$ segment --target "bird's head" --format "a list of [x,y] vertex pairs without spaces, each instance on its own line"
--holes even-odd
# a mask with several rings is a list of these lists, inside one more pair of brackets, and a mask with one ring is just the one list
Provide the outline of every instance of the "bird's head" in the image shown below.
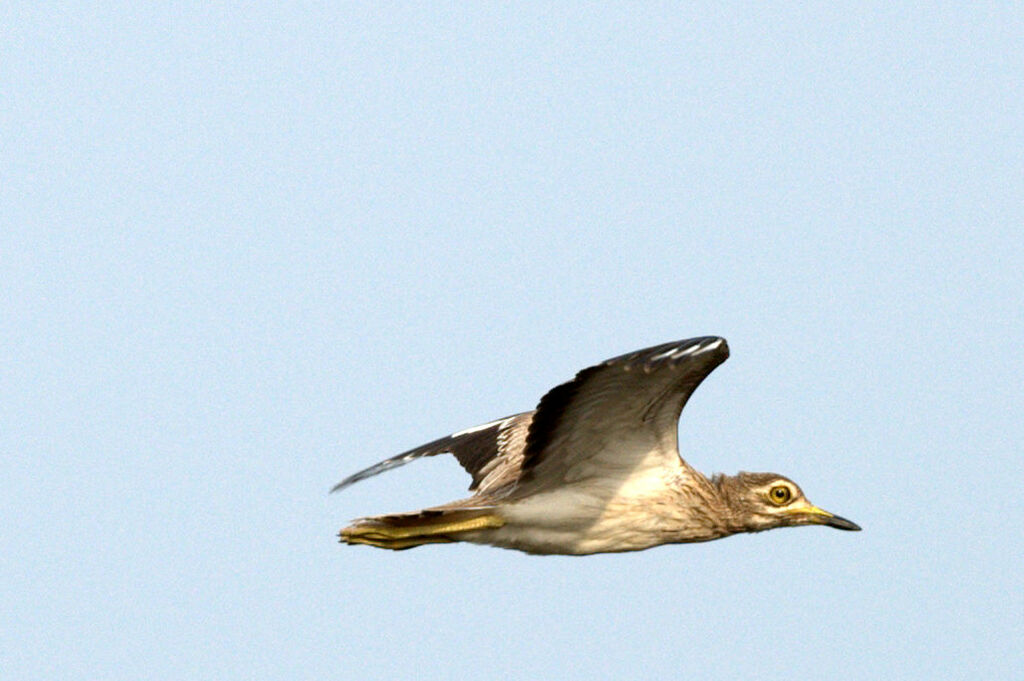
[[826,525],[839,529],[856,531],[861,529],[858,525],[811,504],[797,485],[789,479],[774,473],[752,473],[742,472],[735,476],[716,475],[714,482],[721,496],[732,513],[732,519],[738,531],[754,532],[781,527],[804,525]]

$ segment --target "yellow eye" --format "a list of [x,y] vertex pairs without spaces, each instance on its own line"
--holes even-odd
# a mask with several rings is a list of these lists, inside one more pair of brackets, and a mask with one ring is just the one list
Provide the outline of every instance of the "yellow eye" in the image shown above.
[[791,500],[792,494],[790,488],[784,485],[778,485],[771,488],[769,492],[769,499],[777,505],[783,505],[787,503]]

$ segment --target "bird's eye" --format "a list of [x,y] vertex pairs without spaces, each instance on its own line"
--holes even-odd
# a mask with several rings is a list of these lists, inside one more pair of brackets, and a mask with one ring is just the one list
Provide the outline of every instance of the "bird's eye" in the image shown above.
[[784,485],[778,485],[771,488],[769,492],[769,498],[774,504],[781,505],[788,503],[792,496],[790,488]]

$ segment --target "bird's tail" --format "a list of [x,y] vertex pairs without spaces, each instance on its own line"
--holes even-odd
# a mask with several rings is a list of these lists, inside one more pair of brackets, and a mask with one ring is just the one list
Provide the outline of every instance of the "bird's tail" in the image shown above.
[[463,508],[445,508],[441,507],[410,513],[384,515],[362,518],[340,531],[339,536],[341,541],[348,544],[363,544],[395,550],[401,550],[429,543],[441,543],[459,541],[461,533],[484,529],[501,527],[505,521],[489,507]]

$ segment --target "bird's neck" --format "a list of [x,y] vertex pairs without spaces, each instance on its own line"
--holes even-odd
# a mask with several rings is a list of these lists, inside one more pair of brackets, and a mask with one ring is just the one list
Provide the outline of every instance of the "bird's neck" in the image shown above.
[[715,483],[696,471],[690,471],[688,478],[675,488],[678,496],[677,503],[673,505],[673,527],[674,541],[683,542],[695,542],[711,540],[730,535],[739,530],[733,528],[732,514]]
[[721,507],[723,523],[728,528],[728,534],[750,531],[754,530],[743,520],[749,515],[739,476],[732,476],[719,473],[711,478],[710,483]]

